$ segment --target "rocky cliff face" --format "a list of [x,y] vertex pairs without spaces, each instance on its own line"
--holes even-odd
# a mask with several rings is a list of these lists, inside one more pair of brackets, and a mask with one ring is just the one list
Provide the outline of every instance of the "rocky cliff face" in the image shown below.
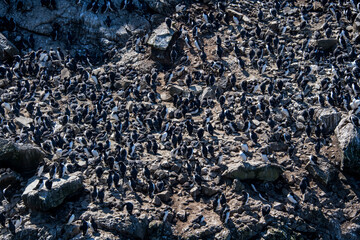
[[[30,48],[36,50],[41,47],[46,49],[60,47],[71,50],[86,50],[94,54],[97,52],[104,52],[115,47],[124,47],[128,40],[133,41],[138,37],[142,37],[151,32],[164,18],[164,13],[170,13],[174,11],[176,6],[180,1],[176,0],[168,1],[153,1],[149,0],[137,1],[125,1],[132,3],[124,6],[124,1],[113,1],[113,6],[104,12],[104,2],[98,2],[98,10],[92,11],[91,9],[87,10],[92,1],[79,1],[79,4],[74,4],[74,1],[57,1],[55,7],[49,7],[42,5],[40,1],[22,0],[24,1],[17,1],[9,5],[2,1],[0,4],[0,18],[13,19],[18,31],[14,34],[7,31],[3,32],[8,38],[20,48],[25,51]],[[34,36],[34,45],[29,44],[28,41],[31,34]],[[109,16],[110,22],[108,26],[106,20]],[[21,8],[18,7],[18,2],[22,2]]]

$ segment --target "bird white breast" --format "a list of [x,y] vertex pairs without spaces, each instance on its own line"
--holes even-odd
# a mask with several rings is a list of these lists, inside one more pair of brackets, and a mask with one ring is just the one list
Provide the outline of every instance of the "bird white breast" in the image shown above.
[[241,151],[240,156],[243,160],[244,161],[248,160],[247,159],[247,157],[245,153],[243,151],[242,153]]
[[71,224],[74,220],[75,219],[75,215],[73,214],[72,214],[69,219],[67,223],[67,225]]
[[296,204],[297,202],[291,194],[289,193],[287,196],[288,199],[291,203]]
[[244,152],[248,152],[248,145],[246,144],[242,144],[241,147]]

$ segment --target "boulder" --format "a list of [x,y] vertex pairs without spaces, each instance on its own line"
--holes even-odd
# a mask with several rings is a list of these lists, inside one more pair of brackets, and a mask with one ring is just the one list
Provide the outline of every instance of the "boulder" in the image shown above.
[[82,172],[77,172],[75,173],[60,179],[54,179],[53,184],[51,190],[49,190],[44,187],[39,190],[34,190],[34,189],[39,181],[39,179],[35,176],[29,180],[26,188],[22,195],[22,198],[25,204],[28,208],[37,210],[42,211],[47,211],[58,206],[63,203],[66,198],[76,195],[83,187],[82,178]]
[[28,127],[30,127],[30,123],[34,122],[33,121],[33,119],[31,118],[29,118],[21,116],[20,117],[16,117],[15,119],[15,123],[21,128]]
[[8,58],[13,58],[14,56],[19,54],[19,52],[17,48],[1,33],[0,34],[0,60],[4,60]]
[[328,186],[332,183],[336,176],[336,170],[329,162],[321,161],[321,158],[317,158],[319,159],[317,160],[322,162],[314,163],[310,162],[306,165],[306,169],[313,177],[315,179],[320,182],[326,186]]
[[175,32],[173,29],[169,29],[167,26],[165,22],[164,22],[154,30],[149,39],[147,43],[151,48],[151,58],[154,60],[162,62],[164,64],[168,64],[171,62],[170,59],[170,47],[174,41],[175,37]]
[[340,161],[341,165],[341,169],[357,174],[360,174],[360,135],[359,128],[353,125],[351,121],[347,118],[343,118],[338,125],[335,130],[335,135],[337,138],[339,147],[342,152]]
[[334,109],[328,108],[320,108],[316,110],[316,116],[325,127],[327,129],[326,134],[329,134],[333,132],[339,123],[341,119],[341,113]]
[[204,194],[206,196],[210,197],[214,195],[220,191],[216,188],[208,185],[209,184],[204,184],[201,186],[201,190],[202,194]]
[[26,175],[34,173],[38,166],[41,161],[43,160],[44,154],[40,149],[29,144],[18,144],[4,139],[0,139],[0,168],[10,168],[15,171],[20,173]]
[[316,40],[315,45],[319,48],[323,50],[330,50],[336,47],[337,43],[337,40],[333,38],[329,38],[327,39],[324,38]]
[[215,97],[215,91],[216,87],[206,87],[203,91],[201,95],[200,96],[199,100],[202,101],[206,98],[214,99]]
[[135,217],[134,215],[127,217],[114,217],[113,214],[96,218],[98,225],[101,229],[107,230],[115,232],[120,236],[126,236],[130,239],[143,239],[146,237],[147,231],[150,228],[148,219],[145,217],[139,216],[141,217]]
[[238,161],[240,162],[232,163],[227,165],[228,169],[221,175],[227,178],[243,180],[252,179],[267,181],[274,181],[282,174],[283,170],[281,166],[277,164],[273,163],[266,163],[256,160],[250,162],[246,162]]
[[171,85],[170,87],[169,85],[168,91],[171,96],[178,95],[184,95],[182,94],[186,91],[185,90],[183,87],[176,85]]
[[177,4],[181,2],[180,0],[144,0],[145,3],[154,11],[161,14],[172,12]]

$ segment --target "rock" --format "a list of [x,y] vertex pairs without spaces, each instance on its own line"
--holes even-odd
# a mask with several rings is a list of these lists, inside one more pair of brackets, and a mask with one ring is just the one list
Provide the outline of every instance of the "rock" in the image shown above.
[[171,193],[169,191],[166,191],[162,192],[156,195],[161,199],[162,202],[166,203],[170,201],[171,199]]
[[[315,179],[319,181],[326,186],[328,186],[332,183],[336,176],[336,170],[330,163],[323,161],[322,161],[318,163],[313,163],[309,162],[306,166],[305,168],[314,178]],[[320,161],[320,158],[318,158],[318,161]]]
[[216,192],[217,194],[219,190],[215,188],[205,184],[204,183],[201,187],[201,191],[203,195],[204,194],[206,196],[210,197],[216,194]]
[[275,151],[273,152],[286,152],[288,148],[288,145],[282,142],[278,141],[279,142],[270,142],[269,145],[269,151],[271,152]]
[[185,90],[184,88],[177,85],[171,85],[168,89],[169,94],[172,96],[179,95],[184,95],[182,94],[186,91]]
[[11,184],[15,185],[21,182],[22,181],[22,177],[17,173],[9,169],[8,169],[1,173],[0,174],[0,187],[3,189],[10,185]]
[[44,154],[40,149],[29,144],[19,144],[0,138],[0,168],[9,168],[24,175],[28,175],[34,173],[37,168],[39,163],[43,160]]
[[73,174],[60,179],[55,179],[52,186],[51,190],[47,190],[45,187],[40,190],[33,190],[39,181],[36,175],[29,180],[26,188],[22,195],[22,198],[25,204],[28,208],[35,209],[41,211],[47,211],[58,206],[63,203],[66,198],[75,195],[83,188],[82,177],[82,172],[77,172]]
[[236,192],[240,192],[240,191],[245,189],[245,187],[243,183],[238,179],[234,179],[233,184],[233,188]]
[[71,76],[70,70],[68,68],[64,68],[61,70],[60,77],[62,80],[67,79],[69,79]]
[[175,32],[173,29],[169,29],[166,24],[165,22],[158,27],[154,30],[149,39],[147,43],[151,48],[151,58],[154,60],[162,62],[164,64],[168,64],[171,62],[170,55],[170,47],[174,41],[176,37]]
[[161,200],[160,199],[156,194],[153,200],[153,204],[156,206],[161,206]]
[[326,134],[329,134],[333,132],[339,123],[341,119],[341,113],[334,109],[326,108],[320,108],[316,110],[316,115],[317,117],[324,125],[327,131],[326,130]]
[[286,7],[283,9],[283,13],[286,15],[293,15],[297,12],[297,8]]
[[324,39],[320,39],[316,40],[315,45],[321,49],[324,50],[330,50],[336,47],[337,44],[337,40],[332,38],[326,39],[322,38]]
[[199,99],[201,101],[202,101],[206,98],[214,99],[215,97],[215,87],[206,87],[203,91]]
[[342,152],[340,161],[341,169],[348,171],[353,173],[360,174],[360,137],[359,128],[353,125],[349,119],[345,118],[340,121],[339,125],[335,128],[335,135],[337,138],[339,147]]
[[261,161],[256,160],[249,162],[242,162],[232,163],[227,165],[228,169],[221,175],[227,178],[243,180],[252,179],[267,181],[274,181],[282,174],[283,170],[279,165],[272,163],[265,163]]
[[181,211],[177,212],[177,217],[178,217],[180,221],[185,222],[187,217],[186,214],[187,213],[183,210],[179,210]]
[[287,233],[283,230],[276,228],[269,228],[263,237],[263,239],[272,240],[285,240],[290,239]]
[[8,58],[13,58],[14,56],[19,54],[19,52],[17,48],[1,33],[0,34],[0,60],[4,60]]
[[26,127],[30,127],[30,123],[34,122],[33,121],[33,119],[21,116],[20,117],[16,117],[15,119],[15,123],[21,128]]
[[126,236],[130,239],[144,239],[148,230],[152,229],[146,216],[140,215],[138,218],[133,215],[128,217],[121,216],[121,221],[119,216],[115,218],[112,214],[108,214],[108,215],[100,218],[96,218],[99,228],[115,232],[121,236]]
[[156,0],[144,0],[145,3],[154,11],[161,14],[168,13],[173,11],[175,6],[181,2],[180,0],[160,0],[162,1]]

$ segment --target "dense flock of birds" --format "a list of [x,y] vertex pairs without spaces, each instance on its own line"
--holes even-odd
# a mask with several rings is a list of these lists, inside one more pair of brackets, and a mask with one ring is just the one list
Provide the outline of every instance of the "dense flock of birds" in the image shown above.
[[[222,165],[222,159],[227,154],[216,139],[220,134],[224,137],[241,135],[244,139],[239,156],[243,161],[251,161],[251,151],[260,152],[262,161],[270,162],[269,152],[264,151],[266,139],[259,139],[259,127],[252,123],[255,119],[261,123],[261,127],[270,129],[269,135],[279,133],[281,137],[277,140],[288,146],[287,158],[293,158],[297,148],[292,139],[294,133],[291,127],[297,120],[294,116],[296,110],[306,126],[302,138],[309,138],[316,144],[310,160],[314,162],[329,137],[326,126],[315,118],[315,108],[332,108],[348,113],[354,125],[359,126],[359,93],[360,60],[357,55],[359,38],[355,30],[349,32],[348,26],[352,25],[360,9],[358,1],[307,1],[307,5],[299,7],[296,1],[274,1],[258,3],[259,8],[248,9],[248,16],[257,20],[250,24],[243,21],[240,16],[228,11],[231,7],[241,12],[243,2],[220,0],[194,11],[188,5],[185,10],[165,19],[168,28],[180,33],[169,53],[170,64],[163,79],[159,78],[160,70],[155,68],[148,73],[139,73],[129,67],[124,72],[105,66],[103,75],[95,75],[89,55],[77,55],[64,54],[61,48],[32,50],[0,64],[0,77],[8,81],[8,86],[1,90],[0,118],[1,124],[0,136],[21,143],[32,143],[42,148],[46,153],[49,161],[38,169],[39,184],[35,187],[40,191],[51,191],[53,179],[91,168],[89,178],[93,178],[94,186],[89,191],[92,201],[102,204],[113,191],[137,193],[144,198],[151,198],[165,190],[175,193],[182,189],[181,184],[172,185],[167,179],[157,179],[150,169],[151,161],[142,161],[146,155],[151,158],[170,152],[169,160],[181,163],[181,167],[177,174],[184,173],[189,184],[185,191],[189,192],[191,188],[212,180],[204,169],[214,165]],[[183,80],[187,95],[174,95],[170,104],[161,101],[159,90],[179,79],[173,79],[177,71],[184,71]],[[226,225],[231,217],[225,192],[212,197],[213,209]],[[226,89],[217,87],[213,98],[202,99],[191,90],[194,85],[213,87],[223,78],[227,79]],[[91,0],[86,10],[100,14],[118,10],[111,0]],[[0,223],[14,233],[22,222],[1,212]],[[325,51],[310,42],[321,38],[333,38],[337,40],[336,47]],[[81,225],[84,236],[91,227],[94,232],[98,231],[96,220],[92,218],[87,221],[83,218]],[[2,19],[7,32],[16,32],[17,28],[14,19]],[[18,127],[14,118],[24,116],[34,120],[28,126]],[[134,80],[127,88],[117,89],[116,82],[126,78]],[[225,62],[231,56],[236,57],[238,66],[232,71]],[[286,7],[292,8],[298,6],[298,15],[286,16],[283,11]],[[56,10],[55,0],[41,0],[42,6]],[[131,216],[134,206],[133,202],[124,200],[122,205]],[[300,184],[301,193],[305,193],[310,184],[305,175]],[[119,8],[135,10],[131,0],[124,0]],[[33,49],[36,44],[31,34],[23,49]],[[255,82],[247,81],[244,71],[254,73],[259,79]],[[272,31],[267,24],[275,19],[279,24],[279,31]],[[55,23],[51,38],[56,41],[61,27]],[[270,213],[271,206],[265,202],[261,211],[264,216]],[[59,78],[60,71],[66,67],[71,77]],[[324,20],[323,26],[317,31],[313,27],[320,19]],[[239,92],[239,101],[225,91]],[[285,119],[281,123],[273,117],[278,113]],[[164,222],[171,210],[170,205],[163,214]],[[75,215],[70,213],[67,224],[75,221]],[[321,12],[314,12],[315,2],[321,6]],[[320,81],[315,74],[328,71]],[[320,91],[314,92],[315,80],[320,84]],[[289,193],[288,198],[290,202],[297,203],[296,198]],[[202,67],[188,71],[195,62]],[[301,34],[303,42],[293,38],[295,34]],[[137,49],[142,42],[139,38],[133,44]],[[249,197],[247,192],[243,191],[245,205]],[[4,188],[4,199],[12,200]],[[22,1],[16,1],[18,10],[23,7]],[[207,216],[201,216],[197,221],[201,224]],[[110,27],[111,23],[109,16],[105,24]],[[214,40],[212,49],[206,44]],[[230,29],[232,37],[224,34]],[[300,98],[293,99],[297,92]],[[84,4],[79,0],[75,4]],[[296,101],[297,108],[292,107]]]

